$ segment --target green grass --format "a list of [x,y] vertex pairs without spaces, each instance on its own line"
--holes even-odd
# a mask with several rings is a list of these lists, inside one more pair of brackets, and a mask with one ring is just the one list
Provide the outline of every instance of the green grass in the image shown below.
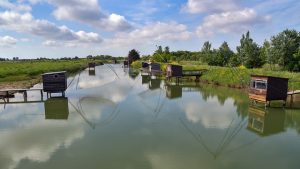
[[289,90],[300,90],[300,73],[291,72],[279,70],[270,70],[265,68],[255,69],[247,69],[243,67],[232,68],[226,67],[211,66],[199,63],[200,62],[182,62],[180,63],[181,65],[182,63],[184,71],[185,70],[208,69],[209,71],[202,76],[201,79],[206,82],[218,85],[233,87],[239,88],[243,88],[247,87],[250,81],[250,75],[263,75],[279,77],[289,78]]
[[8,61],[0,62],[0,82],[4,82],[21,81],[34,79],[39,78],[41,74],[48,72],[59,71],[66,71],[69,73],[74,73],[87,67],[88,60],[84,59],[80,59],[78,60],[70,60],[48,61]]

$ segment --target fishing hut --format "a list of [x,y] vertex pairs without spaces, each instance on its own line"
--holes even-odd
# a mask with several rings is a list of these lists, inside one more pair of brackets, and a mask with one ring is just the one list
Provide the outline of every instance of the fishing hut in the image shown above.
[[67,120],[69,115],[68,100],[68,98],[62,97],[60,98],[51,98],[47,99],[44,103],[45,113],[45,119],[58,120]]
[[176,79],[176,83],[179,83],[179,79],[184,75],[182,74],[183,72],[182,66],[178,65],[174,65],[170,64],[168,65],[167,66],[167,70],[166,75],[168,80],[171,80],[172,77],[175,77]]
[[95,62],[92,62],[88,63],[88,66],[89,70],[94,69],[95,69],[96,63]]
[[270,107],[270,101],[280,100],[284,101],[285,106],[288,94],[288,78],[283,78],[268,76],[251,75],[251,79],[249,93],[249,98],[254,101],[263,102],[267,107],[267,103]]
[[126,59],[123,63],[124,68],[128,68],[129,67],[129,63]]
[[276,134],[284,131],[285,115],[285,114],[284,110],[280,109],[272,110],[272,113],[271,113],[264,109],[252,106],[249,107],[248,122],[247,129],[256,133],[261,136],[267,136]]
[[161,65],[158,63],[151,63],[150,66],[150,73],[153,75],[160,74],[162,72],[161,69]]
[[47,98],[48,96],[48,94],[50,94],[50,98],[52,93],[62,93],[62,96],[65,96],[65,92],[67,88],[67,78],[66,71],[61,71],[63,72],[56,72],[46,73],[42,75],[43,83],[43,91],[47,93]]

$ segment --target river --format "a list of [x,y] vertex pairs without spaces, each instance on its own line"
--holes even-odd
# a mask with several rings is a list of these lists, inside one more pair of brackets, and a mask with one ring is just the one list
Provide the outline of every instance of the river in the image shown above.
[[[299,169],[300,163],[300,109],[267,108],[257,105],[251,105],[245,91],[189,82],[182,83],[178,86],[166,83],[162,80],[153,78],[124,69],[119,65],[105,65],[96,67],[96,72],[85,70],[76,75],[69,77],[68,81],[70,85],[66,93],[66,98],[55,98],[40,100],[40,92],[28,92],[28,100],[36,100],[36,103],[13,104],[13,102],[22,100],[22,95],[16,94],[15,98],[11,99],[9,104],[0,104],[0,169],[93,169],[97,168],[110,169],[236,169],[260,168],[269,169]],[[42,84],[37,84],[33,88],[39,88]]]

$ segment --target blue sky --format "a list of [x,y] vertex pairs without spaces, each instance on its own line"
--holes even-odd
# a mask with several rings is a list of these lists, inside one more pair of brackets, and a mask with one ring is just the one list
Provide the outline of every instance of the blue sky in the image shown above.
[[223,41],[227,41],[234,51],[238,44],[242,34],[249,30],[253,39],[259,44],[285,29],[295,29],[300,32],[300,0],[253,0],[249,1],[243,0],[0,0],[0,57],[10,58],[15,57],[25,58],[48,57],[53,58],[78,56],[83,57],[88,55],[107,54],[115,56],[126,56],[129,50],[135,48],[143,55],[150,54],[155,50],[157,45],[169,46],[172,51],[183,50],[199,51],[204,41],[211,41],[214,48],[218,48]]

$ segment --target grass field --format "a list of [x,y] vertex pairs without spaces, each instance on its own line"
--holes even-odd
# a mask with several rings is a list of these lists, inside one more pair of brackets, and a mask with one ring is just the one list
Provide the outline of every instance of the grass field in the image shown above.
[[40,75],[46,72],[61,71],[66,71],[69,73],[73,73],[83,69],[87,67],[88,60],[84,59],[80,59],[76,60],[70,60],[48,61],[8,61],[0,62],[0,82],[10,82],[19,81],[30,80],[40,78]]

